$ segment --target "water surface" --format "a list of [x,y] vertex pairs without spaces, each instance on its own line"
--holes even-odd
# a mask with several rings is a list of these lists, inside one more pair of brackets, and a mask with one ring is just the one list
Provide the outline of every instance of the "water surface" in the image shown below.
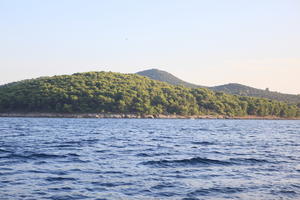
[[160,119],[62,119],[37,118],[0,118],[0,199],[152,199],[281,199],[300,199],[300,121],[266,120],[206,120]]

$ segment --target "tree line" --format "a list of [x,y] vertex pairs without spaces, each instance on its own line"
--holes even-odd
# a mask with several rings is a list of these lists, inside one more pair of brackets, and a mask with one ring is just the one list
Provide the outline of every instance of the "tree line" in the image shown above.
[[222,92],[214,92],[208,89],[202,88],[189,88],[181,86],[175,86],[163,82],[151,80],[148,78],[134,74],[125,74],[109,72],[88,72],[86,73],[78,73],[71,75],[66,75],[49,77],[45,77],[17,82],[1,86],[0,89],[0,112],[45,112],[68,113],[120,113],[143,114],[167,114],[190,115],[198,115],[215,114],[233,116],[243,116],[248,115],[265,116],[270,115],[284,117],[295,117],[300,116],[300,109],[295,105],[267,99],[226,94]]

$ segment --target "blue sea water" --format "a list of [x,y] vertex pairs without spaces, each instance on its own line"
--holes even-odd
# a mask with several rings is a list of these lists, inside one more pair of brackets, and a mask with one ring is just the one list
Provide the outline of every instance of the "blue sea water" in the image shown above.
[[39,118],[0,118],[0,199],[54,199],[58,200],[77,199],[183,199],[187,200],[200,199],[254,199],[300,199],[300,121],[268,120],[211,120],[155,119],[61,119]]

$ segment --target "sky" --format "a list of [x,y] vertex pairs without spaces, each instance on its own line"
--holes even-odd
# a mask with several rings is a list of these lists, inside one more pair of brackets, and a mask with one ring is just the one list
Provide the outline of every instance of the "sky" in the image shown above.
[[133,73],[146,69],[155,68],[167,71],[186,81],[201,85],[211,86],[229,83],[239,83],[262,89],[268,88],[272,91],[295,94],[300,94],[300,0],[294,0],[184,0],[55,0],[0,0],[0,84],[31,78],[91,71],[109,71],[127,73]]

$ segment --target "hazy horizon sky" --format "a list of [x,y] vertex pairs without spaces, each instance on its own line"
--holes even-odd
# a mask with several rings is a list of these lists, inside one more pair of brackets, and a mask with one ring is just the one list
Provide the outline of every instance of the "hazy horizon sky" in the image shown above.
[[207,1],[203,0],[149,0],[112,0],[106,1],[98,0],[0,0],[0,84],[31,78],[89,71],[109,71],[127,73],[134,73],[145,69],[156,68],[167,71],[186,81],[202,85],[210,86],[231,83],[239,83],[258,88],[294,94],[300,94],[300,0],[230,0],[226,1],[218,0]]

